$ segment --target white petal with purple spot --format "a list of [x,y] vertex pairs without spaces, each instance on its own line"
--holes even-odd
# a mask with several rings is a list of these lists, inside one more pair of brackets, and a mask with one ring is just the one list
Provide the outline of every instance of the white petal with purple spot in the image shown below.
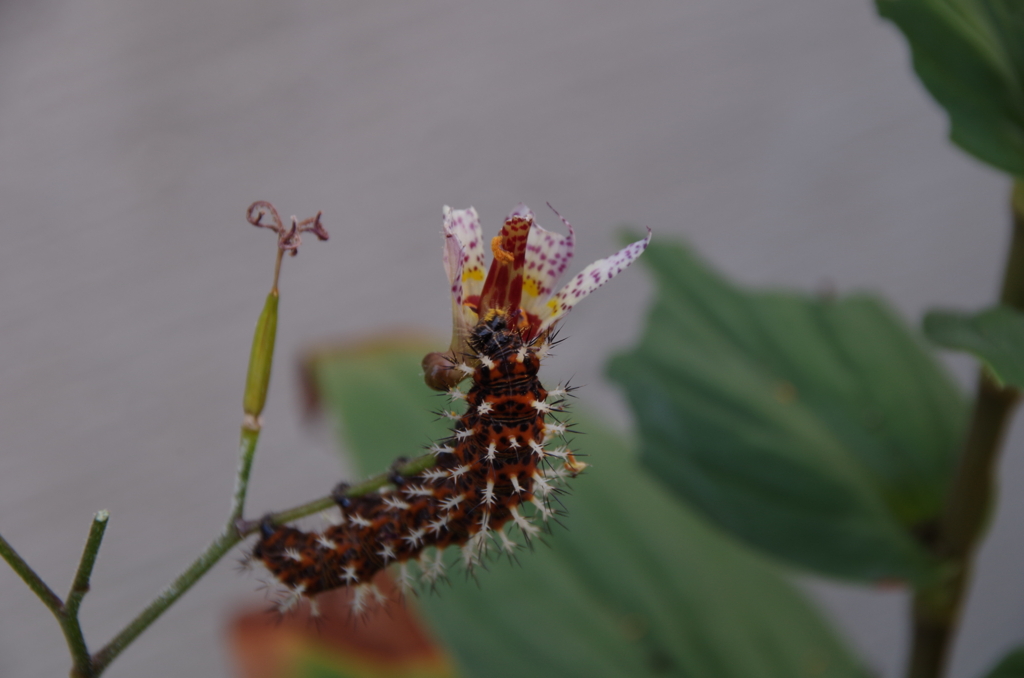
[[541,333],[549,328],[578,302],[610,280],[627,267],[647,248],[651,238],[651,232],[648,228],[647,237],[629,245],[610,257],[596,261],[579,273],[548,302],[550,314],[541,325]]
[[471,207],[463,210],[452,210],[449,206],[444,206],[444,234],[455,238],[461,251],[461,258],[459,262],[460,275],[457,281],[453,277],[448,264],[448,247],[445,253],[446,260],[445,265],[451,282],[460,284],[463,296],[460,303],[468,297],[480,294],[486,274],[486,250],[478,215],[475,209]]
[[548,231],[535,222],[529,234],[527,246],[522,306],[524,310],[542,320],[551,315],[551,309],[547,303],[553,292],[555,286],[572,259],[574,248],[574,232],[570,224],[562,219],[570,234],[564,235]]

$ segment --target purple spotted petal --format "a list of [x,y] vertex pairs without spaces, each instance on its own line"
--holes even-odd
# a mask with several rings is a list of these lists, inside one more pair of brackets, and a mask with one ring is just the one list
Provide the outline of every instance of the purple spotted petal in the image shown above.
[[454,304],[462,305],[463,295],[461,280],[463,265],[463,249],[458,239],[448,226],[451,210],[447,205],[444,209],[444,237],[443,264],[449,283]]
[[464,352],[463,344],[471,329],[477,322],[476,314],[465,302],[468,297],[474,294],[479,294],[483,276],[483,257],[482,238],[478,215],[473,207],[463,210],[453,210],[446,205],[443,210],[443,223],[445,242],[443,261],[445,270],[449,280],[452,298],[453,328],[451,350],[457,353]]
[[566,220],[562,219],[569,232],[567,236],[548,231],[535,223],[530,231],[527,246],[525,270],[525,279],[521,307],[530,314],[543,321],[554,311],[547,303],[554,291],[556,284],[565,271],[572,259],[574,250],[574,232],[572,227]]
[[[475,209],[471,207],[463,210],[453,210],[445,205],[444,212],[444,230],[446,237],[450,235],[456,239],[462,251],[460,284],[463,296],[460,303],[466,299],[480,294],[486,272],[486,250],[478,215]],[[448,249],[446,246],[446,272],[449,268],[448,259]],[[449,279],[454,284],[454,280],[449,271]]]
[[610,280],[627,267],[647,248],[651,238],[651,232],[649,228],[647,235],[644,239],[633,243],[610,257],[596,261],[579,273],[553,297],[549,303],[551,315],[545,319],[541,326],[541,333],[548,329],[578,302]]

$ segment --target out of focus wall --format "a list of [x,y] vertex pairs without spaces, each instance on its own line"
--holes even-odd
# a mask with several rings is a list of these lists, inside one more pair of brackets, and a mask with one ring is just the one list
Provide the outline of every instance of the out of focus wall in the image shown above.
[[[308,342],[402,327],[423,327],[444,337],[450,308],[440,258],[440,207],[475,205],[491,230],[516,203],[553,204],[577,227],[581,265],[613,251],[619,224],[650,225],[658,239],[686,237],[721,268],[749,283],[883,290],[914,324],[930,304],[980,305],[993,297],[1007,232],[1004,180],[953,149],[944,138],[945,121],[913,78],[902,38],[876,18],[869,0],[712,0],[612,2],[243,2],[239,0],[2,0],[0,14],[0,529],[54,585],[68,583],[93,510],[107,507],[113,516],[84,613],[88,639],[100,644],[160,589],[219,529],[228,509],[248,341],[272,272],[273,238],[246,225],[243,210],[255,198],[274,200],[285,215],[323,212],[332,240],[307,246],[284,270],[279,352],[251,500],[252,514],[322,495],[341,472],[327,432],[301,425],[293,359]],[[254,598],[253,581],[233,574],[229,558],[120,659],[109,676],[228,675],[219,633],[228,610]],[[986,545],[953,674],[972,677],[1010,644],[1024,638],[1023,496],[1005,491],[994,531]],[[638,268],[578,307],[565,325],[570,340],[552,370],[586,385],[581,401],[627,425],[625,408],[600,376],[604,358],[636,337],[650,287]],[[63,676],[69,664],[57,626],[11,571],[0,566],[0,676]],[[903,663],[904,596],[811,584],[874,667],[892,677]],[[1018,425],[1003,463],[1004,484],[1024,480],[1023,433]],[[554,228],[558,220],[539,208],[540,222]]]

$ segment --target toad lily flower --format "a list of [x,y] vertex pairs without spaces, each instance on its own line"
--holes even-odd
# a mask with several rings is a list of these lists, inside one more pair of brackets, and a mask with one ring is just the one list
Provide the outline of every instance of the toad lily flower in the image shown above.
[[466,342],[474,326],[492,310],[505,310],[514,317],[525,341],[543,340],[554,328],[556,323],[577,303],[623,270],[645,250],[651,238],[651,233],[609,257],[590,264],[555,294],[555,286],[574,255],[574,230],[563,217],[569,235],[562,235],[545,230],[535,221],[533,212],[524,205],[519,205],[509,215],[499,234],[491,240],[492,262],[487,270],[484,240],[476,209],[453,210],[445,205],[443,212],[445,244],[444,265],[451,288],[453,312],[453,335],[449,353],[428,353],[423,362],[426,383],[432,388],[443,391],[453,387],[467,375],[453,368],[453,359],[461,361],[468,349]]

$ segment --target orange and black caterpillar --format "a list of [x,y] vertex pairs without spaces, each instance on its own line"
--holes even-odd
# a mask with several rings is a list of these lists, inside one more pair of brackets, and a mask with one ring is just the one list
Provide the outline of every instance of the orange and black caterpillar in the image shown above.
[[471,372],[473,385],[467,394],[452,387],[451,399],[467,401],[464,415],[447,414],[457,421],[449,438],[431,446],[437,464],[410,479],[392,475],[393,485],[375,493],[355,498],[344,497],[344,484],[333,493],[343,513],[341,522],[320,532],[307,532],[287,526],[276,527],[264,520],[260,538],[252,553],[287,590],[279,608],[286,611],[302,597],[345,586],[354,586],[353,610],[360,613],[372,598],[384,599],[372,583],[373,577],[393,563],[399,563],[399,584],[408,589],[414,581],[406,566],[412,560],[419,564],[421,581],[431,584],[444,575],[443,549],[460,545],[462,565],[470,572],[492,548],[511,554],[519,544],[504,529],[511,524],[528,541],[542,529],[535,521],[547,522],[556,513],[551,504],[557,483],[576,472],[576,462],[564,444],[552,445],[553,438],[563,441],[567,423],[553,418],[562,408],[566,389],[545,390],[537,378],[540,362],[549,345],[548,338],[526,341],[508,311],[492,310],[472,330],[468,342],[476,368],[452,361],[450,369]]
[[[342,523],[315,534],[263,521],[260,539],[251,555],[270,570],[287,591],[278,608],[290,609],[301,597],[351,585],[355,612],[361,612],[372,598],[384,598],[372,585],[373,577],[394,562],[399,564],[399,585],[408,589],[414,582],[407,568],[409,560],[419,563],[421,581],[431,584],[444,575],[443,549],[453,545],[461,546],[463,566],[471,572],[492,546],[511,555],[518,544],[504,529],[511,524],[528,542],[555,513],[550,503],[558,483],[582,469],[564,443],[567,423],[557,420],[567,389],[544,390],[536,376],[558,322],[579,302],[621,272],[647,248],[652,233],[606,258],[591,263],[556,292],[554,287],[574,256],[574,231],[565,219],[568,236],[542,229],[527,206],[519,205],[509,214],[499,234],[489,241],[494,257],[485,275],[486,244],[476,210],[444,208],[444,263],[451,292],[454,331],[449,355],[430,353],[423,360],[425,383],[434,390],[448,390],[453,400],[466,400],[465,414],[445,413],[456,421],[451,437],[432,446],[437,465],[411,478],[392,477],[393,486],[372,494],[350,499],[341,485],[334,494],[342,512]],[[474,384],[467,394],[456,387],[469,374]]]

